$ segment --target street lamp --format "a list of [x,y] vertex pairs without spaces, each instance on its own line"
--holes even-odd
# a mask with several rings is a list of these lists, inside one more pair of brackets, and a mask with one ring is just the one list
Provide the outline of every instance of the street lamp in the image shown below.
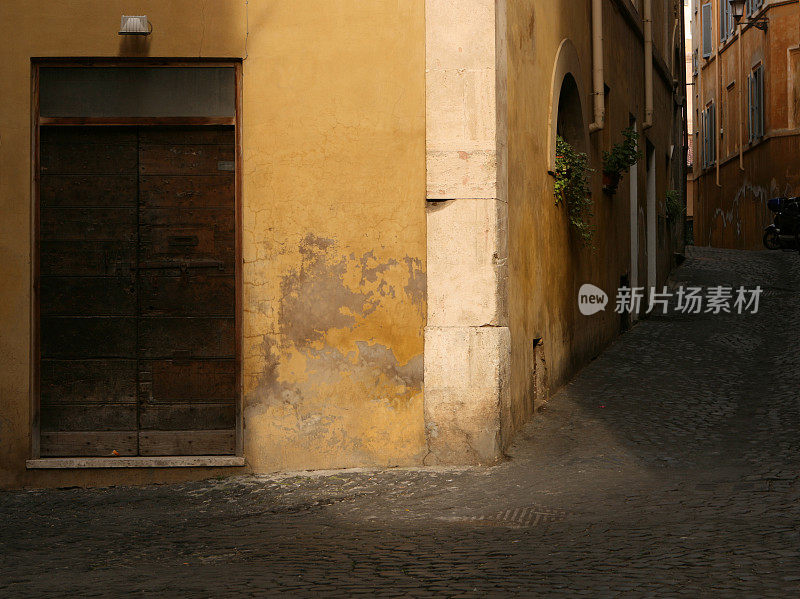
[[[730,5],[734,22],[738,26],[744,16],[746,0],[729,0]],[[742,24],[745,25],[752,25],[763,31],[767,31],[768,25],[768,19],[763,15],[756,19],[745,20]]]

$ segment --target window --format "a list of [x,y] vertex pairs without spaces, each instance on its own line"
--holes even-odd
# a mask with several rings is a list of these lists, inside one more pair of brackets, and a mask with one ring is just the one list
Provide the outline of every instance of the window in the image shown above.
[[707,168],[715,164],[716,160],[716,118],[715,107],[712,101],[701,114],[701,127],[703,139],[702,168]]
[[728,0],[721,0],[719,5],[720,7],[720,21],[719,25],[720,33],[720,42],[724,43],[727,39],[733,35],[734,30],[733,15],[730,4]]
[[699,50],[695,49],[692,54],[692,69],[693,75],[697,76],[698,70],[698,51]]
[[703,54],[703,58],[707,58],[711,56],[712,50],[712,3],[707,3],[702,5],[702,34]]
[[40,101],[40,115],[47,117],[233,117],[235,108],[235,76],[233,67],[191,66],[152,66],[132,64],[127,66],[78,67],[42,66],[39,71]]
[[748,77],[749,119],[749,142],[754,143],[763,137],[765,132],[764,97],[764,70],[763,65],[759,65]]
[[746,0],[747,15],[752,15],[760,9],[764,5],[764,0]]

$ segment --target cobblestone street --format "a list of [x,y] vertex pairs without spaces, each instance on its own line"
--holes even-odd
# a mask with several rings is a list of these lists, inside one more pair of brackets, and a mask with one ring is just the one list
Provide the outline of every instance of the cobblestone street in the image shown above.
[[151,594],[158,596],[583,596],[792,597],[800,593],[800,344],[800,260],[796,253],[750,252],[689,248],[689,260],[673,274],[672,285],[729,285],[765,288],[756,315],[669,315],[649,318],[627,332],[556,395],[516,439],[505,462],[495,467],[473,469],[364,471],[266,477],[254,476],[143,488],[67,489],[0,493],[0,595],[5,596],[111,596]]

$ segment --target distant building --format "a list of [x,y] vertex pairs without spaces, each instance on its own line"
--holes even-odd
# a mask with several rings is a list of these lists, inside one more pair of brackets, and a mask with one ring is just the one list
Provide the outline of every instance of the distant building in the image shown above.
[[693,41],[692,45],[695,131],[693,173],[690,179],[694,186],[694,239],[696,244],[729,248],[762,249],[763,229],[773,221],[765,202],[772,196],[800,194],[800,3],[772,0],[747,0],[745,17],[737,28],[734,22],[728,0],[691,0]]

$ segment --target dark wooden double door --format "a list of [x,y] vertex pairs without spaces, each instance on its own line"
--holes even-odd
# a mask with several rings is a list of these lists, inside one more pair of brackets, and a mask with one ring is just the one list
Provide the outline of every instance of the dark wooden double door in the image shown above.
[[40,153],[39,275],[40,379],[40,455],[45,456],[225,455],[235,453],[237,391],[235,325],[236,304],[235,147],[233,128],[54,126],[41,128]]

